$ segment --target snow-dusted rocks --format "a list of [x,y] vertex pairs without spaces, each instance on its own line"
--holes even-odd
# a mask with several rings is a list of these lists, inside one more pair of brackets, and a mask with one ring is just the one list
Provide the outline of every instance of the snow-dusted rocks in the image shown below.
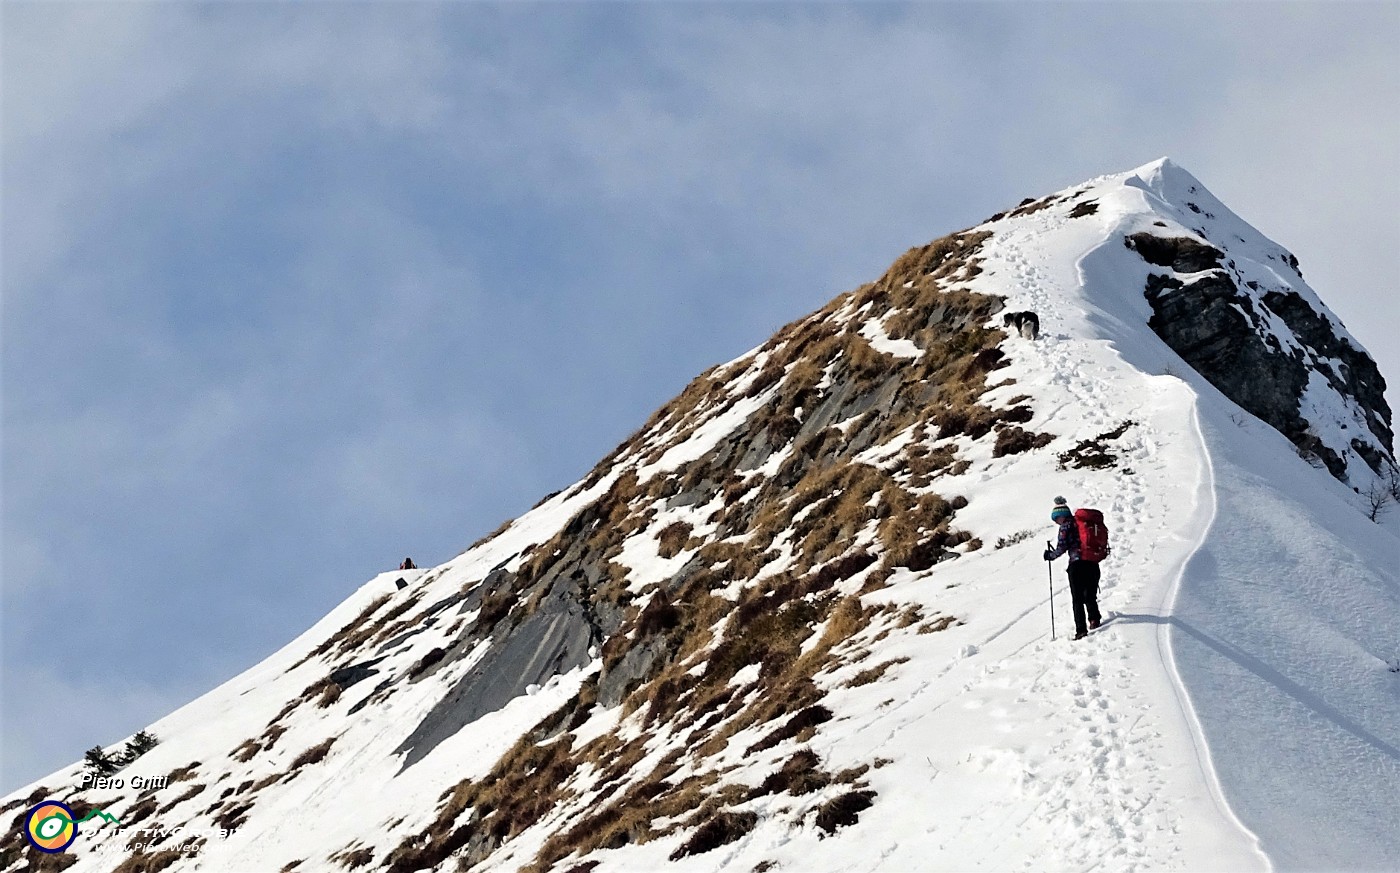
[[[1375,364],[1304,283],[1296,257],[1267,242],[1232,214],[1184,171],[1163,163],[1155,177],[1176,218],[1192,229],[1189,235],[1174,235],[1165,224],[1124,236],[1125,244],[1160,269],[1147,277],[1145,293],[1154,311],[1148,325],[1189,364],[1231,400],[1287,436],[1306,457],[1315,458],[1340,480],[1360,486],[1387,474],[1394,451],[1391,412],[1384,396],[1385,383]],[[1206,240],[1219,238],[1219,249]]]

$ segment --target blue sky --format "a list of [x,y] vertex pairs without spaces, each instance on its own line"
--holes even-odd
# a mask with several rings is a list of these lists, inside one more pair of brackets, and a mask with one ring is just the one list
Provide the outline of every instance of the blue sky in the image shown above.
[[1400,121],[1398,5],[963,4],[893,5],[84,4],[7,2],[1,11],[3,150],[0,200],[3,360],[0,790],[9,790],[137,730],[278,649],[370,576],[408,556],[437,563],[582,474],[698,372],[758,344],[780,326],[880,272],[902,251],[1038,194],[1170,154],[1255,226],[1296,252],[1311,283],[1399,383],[1400,359],[1389,338],[1397,317]]

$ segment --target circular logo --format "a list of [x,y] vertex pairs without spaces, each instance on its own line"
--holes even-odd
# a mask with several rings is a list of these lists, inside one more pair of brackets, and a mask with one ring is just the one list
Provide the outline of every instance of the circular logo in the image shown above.
[[66,849],[77,838],[77,828],[71,808],[59,801],[45,800],[31,809],[26,817],[25,830],[27,838],[40,852],[57,853]]

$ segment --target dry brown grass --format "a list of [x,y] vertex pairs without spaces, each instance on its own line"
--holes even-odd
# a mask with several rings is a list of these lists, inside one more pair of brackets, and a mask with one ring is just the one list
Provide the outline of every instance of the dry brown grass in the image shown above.
[[289,768],[292,771],[321,762],[326,756],[336,740],[336,737],[329,737],[321,743],[306,749],[294,759]]
[[222,812],[213,819],[214,826],[226,830],[235,830],[243,825],[247,819],[247,814],[254,806],[253,801],[246,801],[232,806]]
[[183,793],[159,808],[156,814],[161,815],[167,812],[180,804],[193,798],[205,790],[205,786],[197,783],[192,785]]
[[486,594],[482,599],[473,627],[482,636],[489,635],[498,623],[508,615],[517,601],[512,591],[501,589]]
[[875,287],[889,293],[892,306],[900,308],[901,298],[912,296],[904,286],[906,282],[912,282],[915,289],[923,282],[954,278],[964,273],[982,243],[990,237],[990,233],[963,231],[937,239],[924,246],[912,248],[898,258],[881,279],[875,283]]
[[1057,457],[1059,470],[1074,468],[1106,469],[1117,467],[1118,457],[1108,444],[1122,437],[1136,422],[1126,419],[1119,426],[1099,434],[1092,439],[1079,441],[1074,448],[1061,453]]
[[[744,379],[750,396],[771,392],[769,401],[713,453],[642,484],[630,471],[529,555],[521,569],[493,591],[482,591],[475,636],[527,615],[553,585],[578,585],[605,621],[603,644],[604,674],[643,644],[657,658],[622,698],[623,714],[653,736],[674,735],[695,767],[726,748],[741,731],[753,755],[772,750],[788,758],[767,789],[804,793],[842,780],[853,789],[829,802],[818,815],[832,830],[853,819],[868,794],[851,774],[825,775],[814,758],[783,747],[804,742],[830,717],[816,674],[865,657],[851,641],[881,613],[887,624],[933,629],[936,622],[863,607],[858,596],[838,597],[837,584],[857,576],[868,591],[883,584],[895,566],[927,568],[971,536],[951,526],[962,501],[924,492],[935,477],[967,470],[955,447],[927,443],[948,436],[987,437],[1002,419],[1025,423],[1030,407],[994,411],[981,403],[989,375],[1005,364],[1002,331],[984,328],[1002,302],[959,286],[978,273],[977,250],[988,235],[962,232],[909,251],[879,280],[835,299],[820,312],[788,325],[763,348],[767,358],[756,368],[754,358],[700,376],[589,474],[588,485],[601,481],[617,458],[654,459],[745,394],[732,388]],[[551,815],[550,833],[532,864],[535,871],[559,869],[595,850],[654,839],[679,827],[694,830],[680,849],[720,843],[744,824],[733,808],[753,790],[726,784],[721,772],[675,779],[679,759],[647,765],[646,745],[608,734],[576,747],[571,732],[587,720],[596,704],[596,685],[587,685],[579,697],[545,719],[478,781],[463,782],[444,796],[436,821],[382,859],[384,869],[406,871],[440,866],[458,849],[469,866]],[[687,523],[668,524],[657,533],[659,555],[699,550],[685,573],[650,590],[646,609],[636,607],[619,556],[626,535],[654,529],[656,513],[681,504],[695,507],[722,496],[722,507],[710,517],[718,531],[702,543]],[[869,303],[892,337],[911,339],[926,352],[916,361],[897,361],[878,352],[835,312]],[[852,459],[911,427],[915,440],[888,470]],[[761,460],[783,445],[792,449],[774,476],[745,478],[737,470],[742,458]],[[749,581],[777,558],[789,533],[794,565],[760,583]],[[757,664],[757,679],[737,689],[729,685],[735,673]],[[859,683],[878,681],[892,661],[856,673]],[[736,603],[715,594],[735,582],[745,582]],[[598,794],[586,812],[570,805],[584,790]],[[857,534],[873,529],[878,544],[856,550]],[[828,370],[836,389],[817,388]]]
[[813,623],[819,620],[822,609],[819,603],[803,600],[790,601],[782,605],[771,604],[771,598],[761,596],[747,598],[740,602],[729,631],[711,654],[703,677],[708,684],[726,683],[737,671],[751,664],[760,664],[761,674],[773,675],[782,671],[795,659],[803,642],[811,635]]
[[1053,435],[1046,433],[1033,433],[1016,426],[1003,427],[999,432],[991,455],[995,458],[1021,453],[1046,446],[1054,439]]
[[779,770],[768,777],[751,793],[751,798],[781,793],[787,793],[797,796],[813,793],[826,787],[831,781],[831,777],[820,769],[820,758],[809,748],[798,749],[783,765]]
[[262,743],[264,750],[271,750],[282,735],[286,733],[286,727],[279,724],[270,724],[262,737]]
[[124,827],[130,827],[147,819],[156,813],[158,806],[155,797],[146,797],[135,804],[123,814],[122,819]]
[[253,739],[247,739],[235,749],[231,756],[237,761],[246,763],[262,750],[262,745]]
[[306,688],[299,697],[303,701],[308,701],[315,698],[317,708],[327,708],[339,699],[341,692],[340,686],[328,678],[322,678]]
[[410,680],[417,679],[445,658],[446,654],[445,650],[439,647],[434,647],[413,664],[407,675]]
[[908,661],[907,656],[886,661],[862,671],[843,685],[847,688],[852,688],[867,685],[879,680],[890,667]]
[[659,546],[658,553],[660,557],[667,559],[673,558],[681,552],[691,535],[691,526],[683,521],[677,521],[668,525],[659,532],[657,536]]
[[250,794],[255,794],[275,783],[287,779],[294,778],[296,771],[290,771],[285,774],[270,774],[259,780],[248,788]]
[[770,360],[750,384],[745,392],[744,396],[748,398],[756,397],[779,382],[785,374],[782,363],[775,360]]
[[[801,600],[820,572],[800,580],[784,576],[762,595],[751,593],[737,605],[728,605],[701,588],[691,600],[670,601],[659,591],[633,621],[649,633],[704,638],[727,607],[735,612],[731,628],[744,627],[746,632],[727,633],[710,657],[710,666],[703,676],[686,676],[679,658],[633,694],[628,707],[644,710],[642,720],[658,725],[694,722],[724,714],[710,728],[692,733],[692,755],[715,754],[742,728],[771,721],[778,725],[772,744],[806,737],[831,714],[819,705],[820,692],[809,678],[825,663],[831,648],[863,625],[869,615],[856,598]],[[545,841],[532,869],[546,871],[567,857],[658,837],[652,822],[660,818],[683,819],[699,829],[723,814],[726,804],[740,801],[744,792],[720,786],[714,773],[673,784],[667,780],[679,765],[680,749],[646,775],[636,771],[646,752],[642,742],[620,743],[609,734],[575,750],[565,736],[538,746],[532,740],[541,731],[556,731],[588,709],[580,701],[552,715],[504,757],[482,782],[461,784],[447,796],[438,819],[423,839],[404,842],[386,861],[387,869],[414,870],[413,864],[436,864],[455,848],[472,845],[482,852],[521,833],[574,794],[569,780],[578,767],[589,762],[597,769],[594,783],[606,788],[590,813]],[[761,663],[763,695],[736,697],[726,684],[733,671],[748,663]],[[827,568],[827,583],[870,564],[872,556],[856,556]],[[797,655],[814,624],[827,618],[823,639],[808,655]],[[468,808],[473,810],[470,826],[456,824]]]
[[875,792],[868,790],[848,792],[833,799],[819,807],[816,819],[817,826],[828,834],[833,833],[839,828],[856,823],[860,812],[872,806]]
[[322,656],[333,649],[343,650],[352,649],[368,638],[370,632],[367,628],[370,617],[391,599],[391,595],[385,594],[376,598],[362,610],[360,614],[349,622],[338,632],[325,640],[295,664],[292,669],[300,666],[313,658]]
[[[508,519],[500,524],[495,530],[473,542],[463,554],[487,543],[494,539],[503,533],[514,523],[515,519]],[[539,502],[542,503],[549,498],[547,497]]]
[[[402,615],[420,602],[420,595],[416,594],[412,596],[403,596],[397,604],[376,621],[378,629],[370,640],[371,643],[377,643],[390,638],[403,631],[418,624],[418,619],[412,619],[395,622]],[[427,584],[429,580],[424,580],[419,583],[420,587]]]
[[703,853],[740,839],[754,828],[758,820],[756,814],[748,812],[721,811],[713,815],[699,827],[688,841],[669,856],[669,860],[676,861],[683,857]]
[[362,847],[354,850],[348,849],[331,856],[331,860],[349,869],[357,869],[363,866],[368,866],[373,862],[374,854],[373,850],[367,847]]
[[782,742],[796,738],[800,741],[810,737],[814,732],[816,727],[832,719],[834,715],[830,709],[821,704],[813,704],[797,712],[782,725],[746,749],[745,756],[772,749]]
[[202,762],[196,761],[171,771],[167,776],[167,783],[173,783],[191,780],[196,774]]
[[962,623],[952,616],[946,616],[937,617],[926,622],[918,627],[917,633],[922,634],[926,634],[941,631],[947,628]]

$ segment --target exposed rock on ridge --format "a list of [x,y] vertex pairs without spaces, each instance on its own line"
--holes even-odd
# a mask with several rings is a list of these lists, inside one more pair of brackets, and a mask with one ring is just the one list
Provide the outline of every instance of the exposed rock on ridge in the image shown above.
[[[1188,363],[1230,399],[1289,438],[1305,456],[1317,457],[1339,480],[1350,481],[1348,455],[1361,458],[1375,475],[1383,475],[1394,456],[1391,411],[1384,397],[1385,382],[1372,359],[1345,338],[1299,294],[1288,288],[1261,290],[1257,283],[1242,282],[1226,253],[1198,239],[1141,232],[1127,236],[1124,243],[1151,264],[1171,271],[1149,275],[1144,293],[1154,312],[1148,326]],[[1317,422],[1306,417],[1302,403],[1313,373],[1322,374],[1333,391],[1353,403],[1373,440],[1360,433],[1339,444],[1324,440]],[[1281,324],[1298,342],[1287,342]],[[1297,261],[1289,256],[1287,262],[1296,273]]]

